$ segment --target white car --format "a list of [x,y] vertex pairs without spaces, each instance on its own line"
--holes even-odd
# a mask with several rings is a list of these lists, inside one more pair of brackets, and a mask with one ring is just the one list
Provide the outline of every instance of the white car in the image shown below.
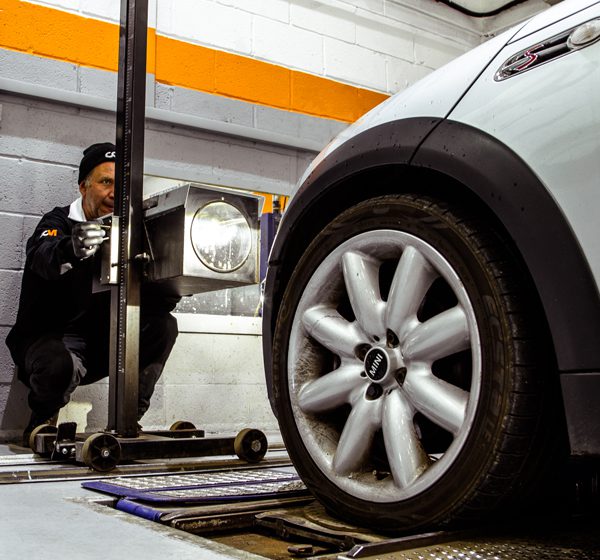
[[318,156],[301,181],[284,216],[270,256],[265,295],[263,344],[270,398],[293,463],[308,487],[328,509],[354,522],[387,531],[473,521],[500,511],[516,511],[552,495],[570,456],[600,456],[600,229],[597,216],[600,198],[600,1],[566,0],[520,26],[490,40],[377,107],[342,134]]

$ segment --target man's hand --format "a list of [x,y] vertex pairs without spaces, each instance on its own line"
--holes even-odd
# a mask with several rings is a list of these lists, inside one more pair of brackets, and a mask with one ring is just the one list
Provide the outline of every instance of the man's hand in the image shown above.
[[83,259],[90,257],[96,252],[103,241],[105,236],[105,232],[99,223],[93,222],[79,222],[74,225],[72,232],[72,240],[74,252],[76,257]]

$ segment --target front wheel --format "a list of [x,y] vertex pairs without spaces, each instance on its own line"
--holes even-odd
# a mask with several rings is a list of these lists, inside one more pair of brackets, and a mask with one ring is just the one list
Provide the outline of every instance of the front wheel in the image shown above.
[[302,257],[288,285],[280,308],[273,346],[274,392],[280,427],[293,462],[308,488],[333,512],[353,522],[383,530],[406,530],[482,516],[530,487],[538,468],[548,459],[545,439],[551,428],[551,411],[546,398],[557,380],[549,365],[545,328],[527,278],[517,260],[489,225],[431,198],[401,195],[370,199],[339,215],[313,242]]

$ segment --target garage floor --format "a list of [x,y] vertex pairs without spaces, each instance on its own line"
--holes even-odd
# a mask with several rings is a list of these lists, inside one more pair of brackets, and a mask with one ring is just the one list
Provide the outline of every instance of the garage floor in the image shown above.
[[[61,480],[61,470],[66,471],[68,467],[58,467],[55,472],[59,478],[55,481],[39,482],[20,482],[0,485],[0,559],[5,560],[31,558],[58,559],[62,560],[82,556],[89,560],[117,558],[126,558],[130,560],[147,560],[151,558],[169,558],[203,560],[239,558],[259,558],[212,541],[127,514],[106,506],[107,497],[81,487],[82,479]],[[19,472],[15,477],[26,480],[28,470],[32,479],[37,471],[49,469],[44,463],[5,467],[0,461],[0,473]],[[26,450],[12,446],[0,446],[0,457],[8,463],[7,457]],[[22,457],[29,457],[31,453],[23,453]]]
[[[82,480],[100,478],[92,472],[69,465],[49,465],[22,448],[0,445],[0,559],[7,560],[29,558],[62,559],[81,556],[92,559],[126,558],[130,560],[142,560],[170,558],[202,560],[249,559],[279,559],[306,556],[334,559],[366,558],[382,560],[455,560],[471,558],[481,560],[600,560],[600,519],[598,515],[574,516],[560,520],[532,520],[528,527],[511,527],[483,533],[437,534],[404,538],[390,543],[374,535],[370,543],[336,552],[296,539],[289,542],[251,530],[237,531],[209,539],[115,510],[111,497],[81,488]],[[240,461],[232,457],[217,458],[193,459],[198,468],[212,468],[220,460],[233,464]],[[284,463],[288,459],[285,451],[279,447],[266,455],[269,461]],[[330,517],[324,524],[330,529],[338,526]],[[43,470],[45,482],[36,478]],[[79,478],[67,480],[77,470]],[[319,509],[318,503],[305,508]],[[166,462],[156,462],[158,468]]]

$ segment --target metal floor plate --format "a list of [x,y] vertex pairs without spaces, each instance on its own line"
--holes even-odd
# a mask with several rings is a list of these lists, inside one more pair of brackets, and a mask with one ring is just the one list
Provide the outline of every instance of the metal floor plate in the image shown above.
[[140,478],[118,478],[106,481],[83,482],[83,487],[120,497],[149,502],[170,502],[174,503],[181,502],[190,503],[225,500],[258,499],[275,495],[307,493],[306,488],[294,471],[267,469],[262,468],[253,470],[176,475],[151,476]]
[[110,484],[121,488],[145,491],[167,491],[175,489],[198,488],[207,488],[219,486],[228,486],[276,481],[299,480],[298,476],[295,472],[279,470],[256,469],[243,471],[230,471],[193,474],[178,474],[158,476],[149,476],[133,480],[128,478],[118,478],[111,480]]
[[[551,547],[541,544],[510,542],[484,542],[480,543],[466,542],[456,542],[405,551],[400,551],[376,556],[377,560],[598,560],[600,556],[600,551],[586,550],[568,547]],[[375,556],[349,556],[342,555],[337,558],[343,560],[353,558],[375,558]]]
[[539,523],[532,519],[532,527],[506,527],[501,531],[481,530],[479,535],[460,536],[450,533],[445,535],[441,532],[434,543],[419,542],[419,536],[406,537],[405,542],[386,541],[379,543],[359,545],[347,552],[337,556],[338,560],[370,559],[385,560],[600,560],[600,520],[596,515],[588,517],[557,519]]

